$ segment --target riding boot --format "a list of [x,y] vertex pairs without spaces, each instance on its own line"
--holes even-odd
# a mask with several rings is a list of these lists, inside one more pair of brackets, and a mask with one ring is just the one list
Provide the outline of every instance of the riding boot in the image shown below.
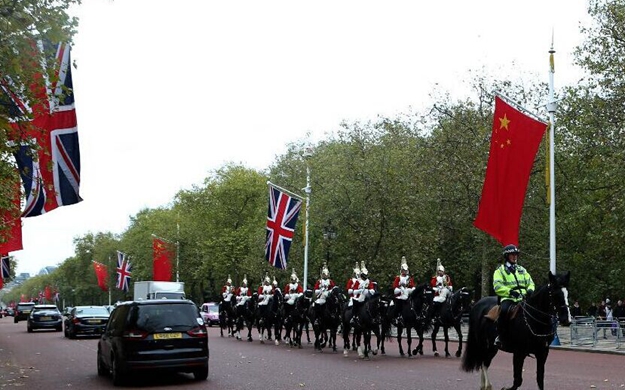
[[508,333],[507,335],[509,316],[509,311],[514,302],[507,300],[501,301],[501,311],[499,316],[497,320],[497,332],[498,334],[494,342],[496,347],[501,350],[506,352],[509,350],[507,345],[504,340],[507,340]]

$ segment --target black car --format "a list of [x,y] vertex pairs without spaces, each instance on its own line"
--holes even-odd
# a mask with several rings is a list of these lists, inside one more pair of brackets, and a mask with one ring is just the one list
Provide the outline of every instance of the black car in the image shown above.
[[131,373],[150,370],[166,370],[193,373],[195,380],[206,380],[209,372],[209,346],[207,329],[198,309],[192,301],[171,299],[165,300],[158,299],[127,302],[120,303],[112,312],[104,333],[98,342],[97,359],[98,375],[106,375],[110,373],[116,386],[122,384]]
[[71,310],[64,320],[64,336],[72,339],[79,335],[91,335],[98,336],[102,334],[109,318],[110,314],[105,306],[75,306]]
[[35,305],[35,303],[33,302],[19,302],[15,310],[14,319],[14,323],[18,323],[21,320],[27,320],[31,312]]
[[27,330],[29,333],[37,329],[54,329],[59,332],[62,331],[62,316],[56,305],[35,305],[27,320]]

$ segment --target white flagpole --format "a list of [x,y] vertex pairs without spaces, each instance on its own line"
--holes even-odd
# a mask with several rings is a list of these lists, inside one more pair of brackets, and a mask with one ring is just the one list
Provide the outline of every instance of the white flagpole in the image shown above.
[[549,59],[550,63],[549,80],[549,100],[547,104],[547,108],[550,120],[549,133],[549,182],[550,212],[550,271],[555,274],[556,270],[556,240],[555,217],[555,207],[556,199],[555,195],[554,146],[555,120],[555,114],[557,107],[557,103],[555,99],[554,84],[554,75],[555,71],[554,62],[554,56],[553,35],[552,40],[551,48],[549,51],[550,55]]
[[312,155],[310,148],[307,148],[304,153],[303,156],[306,161],[306,186],[303,190],[306,194],[306,204],[305,233],[304,263],[303,286],[303,290],[306,291],[307,289],[308,273],[308,259],[309,237],[309,224],[310,202],[311,187],[310,182],[310,165],[308,160]]

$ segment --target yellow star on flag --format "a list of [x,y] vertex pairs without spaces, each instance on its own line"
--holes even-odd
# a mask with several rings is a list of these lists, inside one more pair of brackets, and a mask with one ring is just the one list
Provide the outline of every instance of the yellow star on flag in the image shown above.
[[503,118],[499,118],[500,122],[500,129],[506,128],[504,129],[509,130],[508,127],[508,123],[509,125],[510,121],[507,117],[505,113]]

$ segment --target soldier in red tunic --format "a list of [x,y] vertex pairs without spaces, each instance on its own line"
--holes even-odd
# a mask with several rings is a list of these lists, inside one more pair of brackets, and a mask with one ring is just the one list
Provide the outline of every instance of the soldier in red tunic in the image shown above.
[[434,302],[433,309],[434,307],[434,316],[439,316],[442,305],[453,291],[453,287],[451,279],[445,272],[445,268],[441,263],[440,259],[437,259],[437,263],[436,274],[431,279],[430,284],[434,291],[435,295],[433,300]]
[[347,281],[346,289],[349,299],[348,307],[352,307],[353,303],[354,289],[354,287],[357,283],[360,274],[360,270],[358,262],[356,262],[353,270],[353,274],[351,278]]
[[402,256],[400,270],[400,275],[396,276],[392,286],[394,294],[392,313],[391,317],[393,318],[393,324],[403,326],[403,319],[402,315],[405,304],[413,290],[415,286],[413,278],[409,275],[409,271],[405,256]]

